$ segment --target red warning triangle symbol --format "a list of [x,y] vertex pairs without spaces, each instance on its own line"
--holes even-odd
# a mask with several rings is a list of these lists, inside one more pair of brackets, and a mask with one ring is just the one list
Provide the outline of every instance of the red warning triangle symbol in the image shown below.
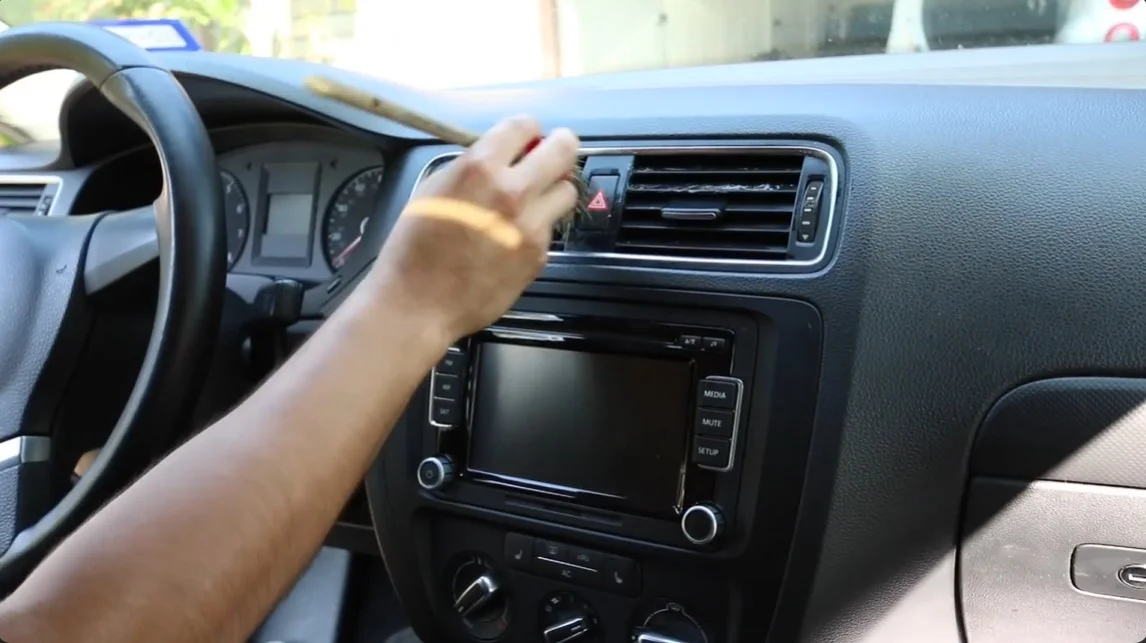
[[595,211],[600,212],[609,210],[609,206],[606,199],[605,194],[603,189],[599,189],[587,205],[587,209],[590,211]]

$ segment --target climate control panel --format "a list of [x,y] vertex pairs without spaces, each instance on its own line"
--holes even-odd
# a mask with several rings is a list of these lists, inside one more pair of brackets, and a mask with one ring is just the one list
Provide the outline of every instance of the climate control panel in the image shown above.
[[621,552],[599,542],[595,544],[518,529],[506,530],[481,521],[441,516],[428,521],[427,541],[440,584],[433,588],[437,618],[452,633],[441,640],[512,643],[714,643],[724,640],[728,627],[722,622],[730,599],[726,586],[703,553],[690,563],[671,557],[651,557],[636,550]]

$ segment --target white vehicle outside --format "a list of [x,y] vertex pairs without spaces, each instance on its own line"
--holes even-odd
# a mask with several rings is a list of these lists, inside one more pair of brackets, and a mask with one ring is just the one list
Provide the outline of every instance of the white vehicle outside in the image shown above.
[[933,35],[928,33],[928,12],[937,12],[937,7],[949,12],[962,4],[965,13],[979,17],[984,21],[976,31],[983,32],[989,21],[985,12],[987,5],[1019,24],[996,25],[1004,39],[1007,31],[1023,31],[1024,27],[1036,32],[1054,24],[1053,37],[1054,42],[1077,44],[1141,40],[1146,32],[1146,2],[1137,0],[895,0],[892,5],[892,14],[887,46],[887,53],[904,53],[926,51],[936,48]]
[[1146,32],[1146,3],[1141,0],[1074,0],[1068,8],[1063,28],[1059,32],[1057,40],[1064,43],[1080,43],[1134,41],[1141,40]]

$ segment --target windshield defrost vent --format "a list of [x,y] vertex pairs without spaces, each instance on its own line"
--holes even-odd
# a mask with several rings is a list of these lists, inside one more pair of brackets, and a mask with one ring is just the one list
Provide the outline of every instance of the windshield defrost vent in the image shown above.
[[783,259],[787,257],[790,234],[805,157],[798,152],[775,153],[679,154],[650,154],[637,156],[629,179],[615,251],[620,253],[688,257],[735,259]]

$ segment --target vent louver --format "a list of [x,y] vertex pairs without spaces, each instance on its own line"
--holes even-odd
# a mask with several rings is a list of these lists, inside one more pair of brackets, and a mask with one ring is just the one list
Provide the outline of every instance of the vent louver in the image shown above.
[[790,235],[805,156],[798,153],[666,154],[637,155],[629,178],[615,252],[628,254],[727,259],[783,259],[787,257]]
[[28,183],[26,184],[0,184],[0,215],[17,214],[46,214],[46,207],[40,207],[47,186],[42,183]]

